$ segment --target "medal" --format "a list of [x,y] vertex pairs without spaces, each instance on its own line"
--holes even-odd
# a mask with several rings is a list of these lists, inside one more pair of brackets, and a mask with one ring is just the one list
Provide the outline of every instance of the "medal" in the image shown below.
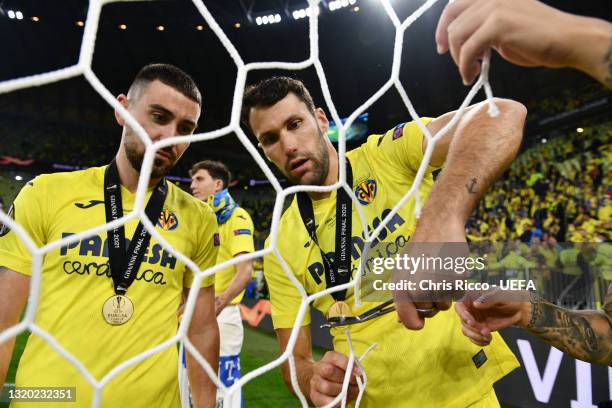
[[121,325],[129,321],[133,314],[134,310],[133,303],[127,296],[121,295],[114,295],[105,301],[102,310],[102,314],[107,323],[111,325]]
[[327,318],[328,320],[332,319],[336,319],[340,318],[341,319],[349,317],[354,317],[354,316],[350,307],[348,304],[342,301],[336,301],[329,309],[327,313]]
[[[317,227],[312,200],[306,192],[297,192],[297,199],[298,209],[304,226],[310,238],[319,249],[324,269],[326,287],[330,288],[347,284],[351,279],[351,256],[352,206],[351,194],[343,189],[339,189],[336,198],[336,240],[333,260],[329,258],[326,251],[320,246],[316,231]],[[327,321],[341,321],[354,316],[348,304],[344,302],[347,294],[347,288],[330,294],[335,302],[327,312]],[[346,179],[347,184],[351,189],[353,184],[353,174],[350,162],[347,158]]]
[[[129,321],[135,311],[132,301],[125,295],[128,289],[135,279],[148,247],[151,236],[140,221],[126,251],[125,229],[123,225],[107,231],[109,261],[115,294],[105,301],[102,310],[102,315],[107,323],[114,326],[121,325]],[[104,199],[106,219],[107,223],[117,220],[123,215],[120,182],[117,166],[114,159],[105,171],[104,182]],[[151,220],[157,220],[162,209],[167,192],[167,186],[165,180],[161,179],[151,195],[145,209],[146,216]]]

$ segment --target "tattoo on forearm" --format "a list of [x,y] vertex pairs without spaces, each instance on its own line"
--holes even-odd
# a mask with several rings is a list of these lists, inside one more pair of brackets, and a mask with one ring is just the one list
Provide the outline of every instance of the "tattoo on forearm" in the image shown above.
[[477,180],[475,177],[473,179],[472,177],[470,183],[465,185],[468,192],[468,193],[472,194],[476,194],[476,192],[474,189],[475,184],[476,186]]
[[[586,361],[610,365],[612,364],[612,324],[609,316],[603,311],[575,311],[562,308],[535,297],[531,298],[532,314],[526,329],[531,333],[563,351],[579,359]],[[610,289],[605,299],[612,298]]]

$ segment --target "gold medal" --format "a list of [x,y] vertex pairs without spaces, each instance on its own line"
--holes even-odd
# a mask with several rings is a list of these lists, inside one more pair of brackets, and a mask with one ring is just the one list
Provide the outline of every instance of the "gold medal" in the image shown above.
[[330,308],[327,313],[327,319],[339,318],[354,317],[351,309],[348,304],[342,301],[336,301]]
[[127,297],[123,295],[112,295],[104,304],[102,310],[102,314],[107,323],[111,325],[121,325],[127,322],[132,317],[134,310],[133,302]]

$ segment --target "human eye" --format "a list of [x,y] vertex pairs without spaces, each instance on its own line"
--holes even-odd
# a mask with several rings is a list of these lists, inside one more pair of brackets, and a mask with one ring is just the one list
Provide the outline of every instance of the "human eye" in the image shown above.
[[190,135],[195,131],[195,127],[188,124],[183,124],[185,125],[180,125],[178,131],[179,129],[179,135]]
[[288,123],[287,128],[289,130],[296,130],[300,127],[301,123],[301,120],[297,119]]
[[274,135],[268,134],[264,134],[260,139],[260,144],[263,146],[269,146],[275,143],[277,139]]
[[165,116],[162,112],[156,111],[152,111],[150,114],[150,115],[152,119],[155,123],[165,123],[166,121],[166,114]]

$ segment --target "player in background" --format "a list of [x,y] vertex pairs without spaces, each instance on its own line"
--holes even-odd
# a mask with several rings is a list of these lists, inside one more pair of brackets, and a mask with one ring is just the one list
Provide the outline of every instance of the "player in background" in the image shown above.
[[[447,5],[439,20],[436,35],[437,50],[440,54],[449,51],[459,70],[465,84],[471,84],[480,71],[479,59],[487,49],[494,48],[506,61],[523,66],[541,66],[553,68],[567,67],[582,71],[612,90],[612,24],[604,20],[562,12],[536,0],[458,0]],[[524,295],[531,300],[524,302],[502,302],[503,294],[497,292],[498,301],[475,302],[471,301],[456,303],[457,312],[462,316],[464,333],[477,344],[484,345],[491,341],[491,332],[513,325],[518,325],[540,339],[581,360],[608,365],[612,365],[612,285],[609,285],[602,310],[589,310],[575,311],[556,306],[535,295]]]
[[[42,265],[39,300],[34,324],[47,332],[96,379],[100,380],[118,365],[176,336],[178,320],[176,312],[182,297],[187,295],[196,273],[169,253],[143,229],[138,218],[117,229],[90,236],[78,242],[46,252]],[[40,175],[23,188],[14,202],[14,217],[37,247],[104,224],[125,215],[134,208],[135,194],[146,147],[120,113],[115,111],[116,122],[123,128],[121,143],[115,158],[109,165],[80,171]],[[182,142],[156,151],[147,196],[146,214],[163,238],[203,270],[215,265],[217,227],[212,210],[164,178],[184,153],[190,143]],[[201,112],[201,95],[192,77],[170,64],[152,64],[144,67],[135,78],[127,94],[118,95],[117,100],[144,129],[153,143],[178,135],[192,135]],[[178,358],[177,348],[173,345],[121,371],[102,389],[101,402],[102,407],[141,406],[180,407],[176,366]],[[15,380],[16,387],[75,387],[77,406],[91,406],[93,389],[76,367],[56,352],[39,336],[31,334],[21,357]],[[33,256],[15,232],[3,227],[0,239],[0,332],[17,324],[28,296],[33,268]],[[202,280],[188,334],[189,339],[212,367],[218,364],[219,338],[214,306],[214,278]],[[194,358],[188,357],[187,365],[195,407],[214,407],[216,386]],[[14,337],[0,345],[0,385],[4,384],[15,341]],[[13,407],[39,407],[40,403],[14,402]],[[54,402],[54,407],[74,407],[73,402]]]
[[[361,406],[499,407],[492,384],[519,365],[499,335],[487,348],[472,347],[461,333],[460,321],[454,312],[438,313],[431,303],[422,307],[432,310],[427,316],[409,316],[412,328],[422,328],[426,317],[430,317],[422,331],[407,331],[392,312],[369,321],[351,326],[351,336],[356,354],[360,355],[374,342],[377,346],[362,363],[367,373],[368,383]],[[486,189],[513,159],[520,145],[526,111],[520,103],[497,99],[501,112],[498,118],[489,117],[486,103],[471,106],[456,126],[435,145],[430,163],[419,189],[422,202],[430,194],[425,207],[438,214],[438,223],[416,227],[414,198],[410,199],[389,222],[380,237],[382,248],[402,248],[416,233],[423,242],[465,242],[465,221]],[[242,121],[256,137],[263,152],[293,184],[314,185],[332,185],[338,180],[338,154],[326,135],[329,123],[323,109],[317,108],[303,83],[287,77],[273,77],[248,88],[244,95]],[[330,193],[299,193],[282,216],[278,232],[278,250],[307,293],[312,294],[348,281],[357,268],[363,243],[362,226],[355,211],[345,211],[351,202],[347,194],[337,190]],[[369,229],[376,227],[410,188],[428,143],[416,123],[408,121],[383,134],[371,135],[363,145],[347,153],[347,182],[363,206]],[[332,328],[335,349],[316,362],[312,358],[310,316],[308,312],[301,324],[293,351],[299,387],[315,406],[327,404],[340,392],[347,367],[349,350],[343,326]],[[302,300],[300,294],[281,267],[278,259],[272,254],[264,257],[264,273],[269,286],[273,321],[281,351],[285,352]],[[359,308],[355,308],[351,289],[316,299],[313,306],[330,318],[334,309],[348,308],[355,317],[378,306],[367,301]],[[449,122],[454,112],[432,119],[423,118],[422,123],[433,135]],[[349,400],[356,398],[358,368],[353,368],[348,392]],[[351,242],[347,254],[335,244],[340,236]],[[285,383],[291,388],[289,368],[287,362],[282,366]],[[432,172],[444,164],[444,168],[434,185]],[[477,184],[467,195],[465,185],[477,178]],[[343,256],[348,259],[348,269],[340,269]]]
[[[220,242],[217,264],[224,262],[243,254],[254,252],[254,227],[250,215],[234,201],[228,191],[231,175],[229,170],[223,162],[207,160],[194,164],[190,170],[192,195],[200,200],[207,202],[215,212],[219,226]],[[219,371],[222,382],[228,387],[240,378],[240,354],[244,336],[239,304],[244,294],[245,288],[252,276],[252,260],[246,260],[215,273],[215,307],[220,335],[220,350]],[[232,395],[231,407],[241,406],[240,392]]]

